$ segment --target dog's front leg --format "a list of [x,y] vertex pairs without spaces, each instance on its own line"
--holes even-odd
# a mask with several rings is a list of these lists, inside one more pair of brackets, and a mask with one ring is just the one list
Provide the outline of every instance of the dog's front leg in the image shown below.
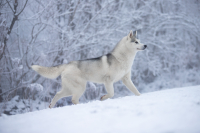
[[125,75],[122,79],[122,81],[128,89],[134,93],[135,95],[140,96],[140,94],[136,87],[134,85],[131,80],[131,74],[129,71],[129,73]]
[[101,97],[101,101],[105,100],[114,96],[114,92],[113,83],[111,82],[107,83],[104,84],[107,92],[108,94]]

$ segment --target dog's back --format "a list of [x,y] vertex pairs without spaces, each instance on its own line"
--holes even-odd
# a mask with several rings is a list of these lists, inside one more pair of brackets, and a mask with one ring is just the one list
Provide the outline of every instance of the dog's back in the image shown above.
[[144,50],[147,46],[142,44],[136,37],[137,31],[134,35],[132,30],[128,35],[121,39],[121,40],[110,54],[97,58],[79,61],[73,61],[67,64],[62,65],[54,67],[45,67],[34,65],[33,64],[32,69],[36,71],[41,75],[47,78],[55,78],[61,75],[62,83],[62,90],[56,94],[51,103],[49,107],[52,108],[55,104],[60,98],[65,97],[72,95],[72,101],[75,105],[79,103],[79,99],[83,93],[84,93],[87,81],[92,81],[98,83],[103,83],[108,93],[100,98],[103,100],[113,97],[114,93],[113,83],[120,80],[135,94],[139,96],[140,94],[136,88],[133,84],[131,80],[131,69],[133,61],[137,52],[137,51]]

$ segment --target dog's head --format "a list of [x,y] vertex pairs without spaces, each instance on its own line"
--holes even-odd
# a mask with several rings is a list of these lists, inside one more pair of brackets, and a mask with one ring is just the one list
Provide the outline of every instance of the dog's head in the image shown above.
[[127,37],[126,43],[128,48],[133,49],[137,51],[145,50],[144,49],[148,46],[143,44],[142,43],[141,44],[139,39],[137,39],[137,31],[134,32],[131,30]]

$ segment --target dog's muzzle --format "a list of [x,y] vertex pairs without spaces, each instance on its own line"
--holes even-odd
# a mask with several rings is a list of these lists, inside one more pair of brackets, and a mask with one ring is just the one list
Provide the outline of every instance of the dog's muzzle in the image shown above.
[[143,50],[147,48],[147,44],[146,46],[145,44]]

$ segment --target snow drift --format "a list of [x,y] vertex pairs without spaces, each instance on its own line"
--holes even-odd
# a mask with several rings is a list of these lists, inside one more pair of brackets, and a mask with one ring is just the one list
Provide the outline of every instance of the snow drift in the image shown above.
[[47,109],[24,114],[9,116],[3,115],[0,119],[0,132],[3,133],[53,133],[57,132],[60,133],[67,133],[65,132],[74,133],[86,132],[89,133],[123,133],[130,133],[134,132],[139,133],[162,133],[160,132],[171,133],[200,133],[200,86],[194,86],[192,87],[179,88],[173,89],[165,90],[149,93],[145,93],[138,97],[134,96],[129,96],[121,98],[115,99],[110,99],[102,102],[98,101],[91,102],[86,104],[82,104],[70,106],[59,108]]

